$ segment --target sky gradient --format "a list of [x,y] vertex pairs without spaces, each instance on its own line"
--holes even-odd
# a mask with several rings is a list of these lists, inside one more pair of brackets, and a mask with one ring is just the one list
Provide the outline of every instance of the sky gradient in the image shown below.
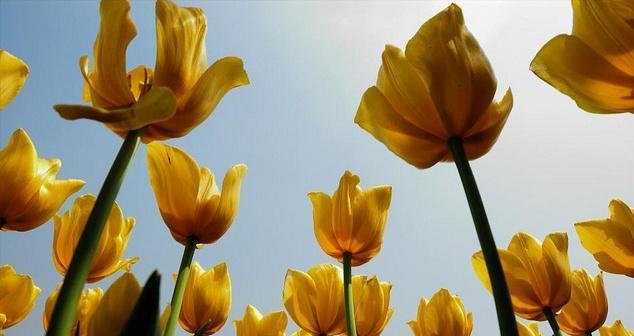
[[[415,316],[420,296],[428,298],[442,286],[461,296],[467,309],[474,313],[474,335],[498,334],[493,300],[474,275],[469,258],[479,247],[458,174],[453,164],[442,163],[421,171],[403,162],[353,122],[362,93],[375,83],[385,43],[403,48],[422,23],[450,4],[446,1],[408,2],[177,2],[203,8],[208,18],[207,49],[209,63],[228,54],[242,57],[252,84],[229,92],[209,119],[187,136],[167,142],[185,150],[220,177],[234,164],[245,163],[250,167],[243,184],[240,210],[235,222],[222,239],[197,251],[194,257],[205,269],[226,260],[232,280],[233,300],[230,319],[218,335],[235,335],[232,320],[241,319],[247,303],[264,312],[283,309],[281,298],[284,277],[288,268],[304,270],[318,263],[336,262],[320,250],[312,232],[312,208],[306,194],[311,191],[333,192],[346,168],[359,175],[363,187],[391,183],[394,195],[381,254],[352,272],[374,275],[393,284],[391,305],[396,311],[383,335],[410,335],[406,322]],[[541,239],[550,231],[568,232],[571,268],[586,267],[593,275],[599,271],[593,258],[581,246],[572,226],[577,221],[608,216],[607,203],[617,197],[634,206],[633,120],[631,115],[594,115],[581,111],[574,102],[534,76],[527,67],[537,51],[550,37],[571,31],[570,1],[460,1],[467,25],[487,55],[498,78],[498,98],[510,85],[516,101],[506,126],[492,152],[472,163],[499,248],[506,246],[516,231],[526,231]],[[81,103],[82,78],[77,65],[80,55],[90,55],[99,24],[97,1],[34,1],[0,0],[0,47],[23,59],[32,71],[21,93],[0,115],[0,146],[4,146],[14,129],[25,128],[42,158],[61,158],[60,178],[80,178],[88,182],[78,194],[97,193],[122,140],[95,121],[63,121],[51,107],[56,103]],[[125,256],[142,258],[132,269],[142,283],[155,268],[163,274],[161,305],[168,303],[173,286],[171,274],[177,271],[183,247],[173,240],[160,216],[149,183],[145,148],[140,146],[117,200],[126,216],[134,216],[137,222]],[[44,302],[61,278],[51,262],[52,222],[30,232],[0,232],[0,263],[11,263],[18,272],[30,274],[43,292],[29,318],[5,331],[8,336],[41,334]],[[134,0],[131,11],[139,33],[127,50],[128,70],[142,63],[153,67],[155,56],[154,2]],[[610,307],[607,322],[619,319],[633,329],[634,278],[604,274]],[[94,284],[105,289],[119,274]],[[288,335],[296,329],[289,317]],[[67,211],[72,198],[60,211]]]

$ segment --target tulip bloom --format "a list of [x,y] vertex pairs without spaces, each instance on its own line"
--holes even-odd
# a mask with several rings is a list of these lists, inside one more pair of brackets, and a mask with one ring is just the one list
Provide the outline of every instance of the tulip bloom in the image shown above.
[[224,325],[228,318],[231,306],[231,282],[226,263],[221,263],[206,271],[202,268],[198,262],[193,262],[191,266],[190,272],[186,286],[179,317],[179,323],[184,330],[192,334],[197,333],[201,335],[211,335],[219,331]]
[[340,180],[338,188],[332,197],[322,192],[312,192],[308,194],[313,206],[314,233],[320,246],[324,252],[343,263],[343,255],[347,252],[351,254],[351,266],[358,266],[367,262],[379,253],[383,239],[392,193],[391,186],[376,186],[363,190],[358,185],[360,181],[358,176],[346,171]]
[[90,320],[88,328],[88,335],[93,336],[104,336],[119,335],[123,330],[134,309],[135,306],[142,292],[142,288],[133,273],[127,272],[113,282],[103,296],[93,314]]
[[441,289],[435,293],[428,302],[425,298],[421,298],[418,309],[416,319],[408,322],[408,324],[415,336],[470,336],[473,326],[472,313],[467,312],[459,296],[453,295],[446,289]]
[[590,252],[599,263],[599,267],[608,273],[621,274],[634,278],[634,209],[631,208],[621,200],[614,200],[609,203],[610,218],[603,219],[591,220],[575,224],[575,228],[583,246]]
[[342,271],[339,267],[329,264],[319,264],[309,269],[307,273],[297,270],[289,269],[285,278],[283,293],[283,302],[287,311],[296,324],[305,331],[315,336],[324,335],[328,336],[341,334],[346,331],[346,319],[343,295],[343,276]]
[[609,113],[634,112],[634,101],[631,96],[634,85],[634,28],[631,23],[634,16],[634,3],[630,1],[572,0],[573,26],[571,35],[563,34],[554,37],[544,45],[532,61],[530,68],[537,76],[564,94],[572,98],[581,109],[594,113]]
[[0,49],[0,111],[4,109],[15,97],[19,92],[23,86],[29,73],[29,68],[22,60],[4,50]]
[[237,336],[284,336],[287,323],[287,315],[282,311],[274,311],[263,316],[254,306],[248,305],[245,311],[243,319],[234,321]]
[[[508,285],[514,309],[517,315],[525,319],[541,321],[546,320],[545,310],[549,309],[555,314],[569,301],[571,293],[571,274],[567,250],[568,246],[568,238],[566,233],[552,233],[546,236],[543,243],[528,233],[518,232],[512,239],[507,249],[498,249]],[[478,277],[490,293],[491,286],[481,250],[472,256],[472,264]]]
[[0,267],[0,330],[6,329],[20,322],[27,316],[34,306],[35,302],[41,291],[34,283],[30,276],[16,273],[13,267],[7,264]]
[[612,327],[606,325],[602,327],[599,329],[600,333],[600,336],[634,336],[634,331],[628,331],[628,329],[624,326],[620,320],[616,320],[613,325]]
[[380,336],[395,311],[389,307],[390,303],[390,294],[392,286],[389,282],[381,282],[375,277],[369,278],[364,275],[360,275],[352,277],[353,294],[353,298],[357,336]]
[[584,268],[572,272],[572,290],[570,300],[562,309],[556,319],[562,331],[571,336],[583,336],[591,333],[597,330],[602,326],[606,319],[608,311],[608,303],[605,291],[602,273],[598,274],[593,280]]
[[[136,220],[132,217],[124,217],[120,208],[115,202],[113,206],[104,231],[101,236],[88,275],[87,282],[95,282],[112,274],[121,269],[129,271],[131,264],[136,263],[139,258],[121,259],[124,253]],[[71,209],[60,216],[54,215],[54,231],[52,251],[53,262],[57,270],[61,275],[66,275],[76,247],[96,200],[95,195],[87,194],[79,197],[74,201]]]
[[[95,288],[93,289],[87,289],[82,292],[77,311],[76,321],[72,330],[71,335],[88,336],[88,328],[90,320],[101,300],[104,294],[102,288]],[[61,285],[60,283],[47,299],[45,305],[45,309],[43,317],[43,321],[44,331],[48,330],[48,326],[52,317],[52,313],[58,297]]]
[[0,228],[4,231],[26,231],[34,229],[48,221],[55,213],[70,195],[78,191],[86,182],[72,179],[62,180],[57,180],[56,176],[61,166],[61,161],[57,159],[45,159],[37,157],[37,152],[27,133],[22,129],[18,129],[12,135],[6,147],[0,150],[0,181],[2,181],[2,193],[0,193]]
[[537,323],[532,323],[527,326],[519,322],[517,322],[518,332],[519,332],[519,336],[541,336],[541,331],[540,333],[539,327]]
[[402,159],[420,169],[431,167],[440,161],[454,161],[448,146],[449,139],[457,137],[462,138],[468,160],[476,159],[487,153],[495,143],[509,115],[513,101],[511,91],[507,92],[500,102],[493,101],[497,85],[493,70],[478,43],[465,26],[461,8],[453,4],[423,24],[416,34],[407,44],[405,52],[394,46],[387,45],[382,56],[382,65],[379,71],[377,84],[365,91],[354,121]]
[[241,59],[236,57],[224,57],[208,67],[205,47],[206,17],[201,9],[180,7],[169,0],[157,0],[156,7],[157,51],[155,70],[142,66],[126,72],[126,48],[136,34],[136,28],[129,15],[130,1],[116,1],[102,0],[100,7],[101,22],[98,35],[94,45],[94,67],[90,72],[87,55],[80,58],[80,68],[88,87],[89,94],[85,95],[92,102],[92,106],[72,105],[56,105],[56,110],[66,119],[88,118],[102,122],[110,129],[122,135],[132,130],[147,127],[143,137],[143,142],[184,136],[209,116],[225,94],[233,88],[248,84],[248,78]]
[[240,196],[240,191],[242,180],[247,171],[247,166],[243,164],[236,165],[228,170],[223,181],[222,192],[218,190],[213,172],[206,168],[200,168],[195,160],[185,152],[176,147],[165,145],[157,142],[148,145],[147,157],[150,180],[162,218],[169,228],[173,237],[179,242],[186,246],[188,238],[195,237],[198,243],[209,244],[218,240],[229,228],[238,211]]

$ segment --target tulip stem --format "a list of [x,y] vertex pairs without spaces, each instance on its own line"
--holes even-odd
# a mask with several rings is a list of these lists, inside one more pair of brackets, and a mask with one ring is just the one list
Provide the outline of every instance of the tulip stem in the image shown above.
[[69,267],[60,290],[56,304],[54,308],[49,327],[46,336],[66,336],[70,334],[76,318],[76,312],[79,299],[89,272],[96,249],[115,200],[123,181],[128,167],[135,153],[144,132],[143,128],[128,133],[105,179],[76,247]]
[[345,306],[347,325],[347,336],[356,336],[356,329],[354,315],[353,291],[352,288],[351,261],[352,256],[350,252],[345,252],[343,256],[344,282],[344,294]]
[[448,142],[448,146],[451,152],[462,182],[480,244],[484,257],[490,280],[495,303],[500,331],[502,336],[517,336],[518,334],[514,312],[508,288],[494,239],[479,190],[464,149],[461,137],[451,137]]
[[551,308],[550,307],[546,307],[543,311],[547,318],[549,324],[552,330],[553,330],[554,336],[561,336],[560,330],[554,314]]
[[179,270],[174,289],[171,301],[171,310],[163,336],[173,336],[175,332],[176,323],[181,310],[182,302],[186,286],[190,271],[190,267],[198,241],[196,237],[192,236],[187,239],[187,243],[184,250]]

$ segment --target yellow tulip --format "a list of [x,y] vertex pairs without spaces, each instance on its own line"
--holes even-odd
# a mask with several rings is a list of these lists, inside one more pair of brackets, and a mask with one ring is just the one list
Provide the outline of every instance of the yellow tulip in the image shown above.
[[369,278],[364,275],[360,275],[352,277],[353,294],[353,298],[357,336],[380,336],[395,311],[389,307],[390,303],[390,294],[392,286],[390,282],[381,282],[375,277]]
[[0,267],[0,330],[6,329],[20,322],[27,316],[34,306],[35,302],[41,291],[34,283],[30,276],[17,273],[11,265],[6,264]]
[[283,292],[283,302],[287,311],[296,324],[305,331],[315,336],[324,335],[328,336],[342,334],[346,329],[346,320],[343,296],[343,272],[339,267],[329,264],[319,264],[309,269],[307,273],[297,270],[289,269],[286,275]]
[[594,113],[609,113],[634,112],[634,101],[632,97],[632,87],[634,87],[634,29],[631,22],[634,18],[634,2],[623,0],[572,0],[573,20],[572,35],[562,34],[554,37],[544,45],[532,61],[530,68],[540,78],[564,94],[572,98],[581,109]]
[[517,329],[518,327],[519,336],[541,336],[541,331],[540,333],[539,327],[537,323],[532,323],[527,326],[519,322],[517,322]]
[[5,50],[0,49],[0,111],[4,109],[15,97],[19,92],[23,86],[29,73],[29,68],[22,60],[16,57]]
[[284,336],[287,323],[287,315],[282,311],[274,311],[263,316],[254,306],[248,305],[245,311],[243,319],[234,321],[237,336]]
[[80,180],[69,179],[60,181],[55,178],[61,166],[61,161],[57,159],[48,159],[39,158],[35,148],[26,132],[22,129],[18,129],[12,135],[6,147],[0,150],[0,181],[2,181],[2,191],[0,195],[0,228],[4,231],[26,231],[34,229],[48,221],[55,213],[70,195],[78,191],[86,183]]
[[221,193],[217,188],[214,174],[207,168],[200,168],[194,159],[178,148],[156,142],[147,146],[148,151],[147,157],[150,180],[162,218],[169,228],[173,237],[179,242],[186,246],[188,237],[195,237],[198,243],[209,244],[218,240],[229,228],[238,211],[240,196],[240,191],[242,180],[247,171],[247,165],[239,164],[229,169],[224,178]]
[[493,101],[497,85],[493,71],[486,57],[475,39],[464,25],[464,20],[460,7],[453,4],[423,24],[414,37],[410,39],[404,52],[395,46],[387,45],[384,51],[376,85],[368,89],[364,94],[357,112],[355,122],[402,159],[418,168],[428,168],[441,161],[454,161],[447,144],[450,138],[461,137],[468,160],[477,159],[488,152],[496,141],[511,110],[513,98],[509,89],[500,102]]
[[[123,214],[119,206],[115,202],[96,249],[89,272],[87,282],[95,282],[112,274],[121,269],[129,271],[131,265],[138,261],[138,257],[122,259],[135,222],[133,217],[124,218]],[[69,267],[77,244],[96,201],[96,196],[89,194],[78,197],[72,204],[72,208],[61,216],[54,215],[54,233],[52,249],[53,262],[57,270],[61,275],[65,275]]]
[[358,176],[346,171],[340,180],[338,188],[331,198],[328,194],[321,192],[312,192],[308,194],[313,206],[314,232],[318,242],[324,252],[342,262],[344,253],[350,253],[352,266],[362,265],[377,255],[381,249],[391,198],[391,186],[377,186],[363,190],[358,185],[360,181]]
[[608,273],[623,274],[634,278],[634,209],[631,208],[621,200],[614,200],[609,203],[610,218],[603,219],[591,220],[575,224],[575,228],[583,246],[590,252],[599,263],[599,267]]
[[[512,239],[507,249],[498,249],[499,256],[504,270],[514,309],[517,315],[525,319],[542,321],[546,319],[544,309],[549,309],[556,314],[570,299],[571,291],[571,274],[567,252],[568,244],[567,234],[562,232],[548,234],[542,244],[538,239],[527,233],[519,232]],[[472,264],[478,277],[490,293],[491,286],[483,256],[481,250],[473,255]]]
[[198,262],[193,262],[191,267],[190,272],[186,286],[179,318],[179,323],[184,330],[192,334],[198,332],[202,335],[210,335],[219,331],[224,325],[229,315],[231,304],[231,282],[226,263],[221,263],[206,271],[204,271]]
[[597,330],[602,326],[606,319],[608,311],[608,303],[605,291],[602,273],[599,273],[594,279],[589,275],[585,269],[572,271],[572,290],[570,300],[562,309],[556,319],[562,331],[571,336],[584,336]]
[[417,319],[407,322],[414,336],[470,336],[473,326],[472,313],[467,312],[459,296],[453,295],[446,289],[439,289],[428,302],[424,297],[420,301],[416,318]]
[[127,272],[113,282],[101,299],[90,319],[88,330],[88,335],[93,336],[104,336],[119,335],[123,330],[127,322],[130,317],[143,289],[132,272]]
[[600,336],[634,336],[634,331],[630,331],[624,326],[620,320],[616,320],[613,325],[614,326],[610,327],[606,325],[602,327],[599,329],[600,333]]
[[292,334],[290,335],[293,336],[312,336],[312,334],[303,330],[300,329],[298,330]]
[[[82,292],[77,309],[76,321],[72,330],[71,335],[88,336],[88,327],[90,320],[101,300],[104,294],[102,288],[95,288],[93,289],[87,289]],[[61,286],[61,282],[47,299],[45,305],[45,309],[43,317],[43,321],[44,331],[48,330],[48,326],[58,297]],[[76,331],[79,326],[79,332]]]
[[102,0],[100,7],[101,22],[99,32],[93,48],[95,66],[89,71],[88,56],[80,58],[80,68],[87,84],[92,106],[74,105],[56,105],[56,110],[66,119],[87,118],[104,122],[107,127],[122,135],[131,130],[146,127],[143,142],[184,136],[209,116],[225,94],[233,88],[250,83],[239,57],[224,57],[208,67],[205,46],[206,18],[202,9],[181,7],[168,0],[157,0],[156,7],[157,51],[155,70],[141,65],[127,73],[126,66],[126,48],[136,34],[136,28],[130,16],[130,0]]

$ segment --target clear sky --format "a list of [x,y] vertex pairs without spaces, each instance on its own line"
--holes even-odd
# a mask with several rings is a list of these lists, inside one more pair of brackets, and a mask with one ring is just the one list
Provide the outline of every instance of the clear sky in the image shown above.
[[[242,162],[250,167],[243,184],[241,207],[233,226],[221,240],[196,252],[194,259],[207,268],[226,260],[232,280],[233,300],[230,320],[218,335],[235,335],[230,321],[241,318],[248,303],[264,312],[282,309],[281,294],[287,268],[306,270],[316,263],[335,262],[321,251],[312,233],[312,208],[306,194],[311,191],[333,192],[344,169],[360,175],[362,186],[393,184],[393,197],[383,249],[377,257],[352,272],[374,275],[393,284],[392,303],[395,313],[384,335],[410,335],[406,322],[414,317],[420,296],[429,297],[442,286],[461,296],[465,305],[474,315],[474,335],[496,335],[497,329],[493,300],[474,275],[469,258],[479,247],[457,172],[453,164],[440,164],[422,171],[403,162],[352,122],[362,94],[375,81],[385,43],[403,47],[423,22],[451,3],[447,1],[409,2],[182,2],[178,4],[203,7],[208,17],[207,51],[210,62],[225,55],[238,55],[243,59],[252,84],[229,92],[209,119],[184,138],[171,140],[221,177],[230,166]],[[571,31],[570,1],[460,1],[468,27],[482,45],[497,75],[499,95],[511,86],[516,103],[496,146],[485,157],[472,162],[498,245],[505,248],[515,232],[524,230],[542,239],[548,232],[565,231],[569,234],[571,267],[587,267],[594,275],[598,269],[592,257],[582,248],[572,226],[576,221],[608,216],[608,202],[619,197],[634,206],[634,131],[632,115],[593,115],[579,110],[572,101],[538,79],[527,69],[532,57],[550,37]],[[51,108],[56,103],[81,103],[82,78],[77,65],[80,55],[90,55],[98,27],[98,3],[94,1],[34,1],[0,0],[0,46],[26,61],[32,71],[21,93],[0,115],[0,143],[3,147],[14,129],[26,128],[42,157],[62,159],[61,178],[82,178],[88,183],[79,193],[97,193],[122,140],[94,121],[64,121]],[[170,275],[177,270],[183,247],[172,239],[159,214],[148,180],[145,147],[140,147],[118,198],[125,215],[138,219],[126,255],[142,258],[132,269],[141,282],[156,268],[163,274],[161,305],[167,304],[173,287]],[[45,299],[61,279],[51,261],[52,223],[26,233],[0,232],[0,263],[11,263],[18,272],[31,274],[43,292],[27,320],[7,330],[9,336],[42,334],[41,319]],[[153,65],[155,57],[154,2],[134,1],[131,11],[139,32],[128,50],[128,69],[140,64]],[[633,329],[634,279],[605,273],[610,309],[607,322],[620,318]],[[95,284],[106,288],[116,275]],[[296,329],[291,321],[287,333]]]

